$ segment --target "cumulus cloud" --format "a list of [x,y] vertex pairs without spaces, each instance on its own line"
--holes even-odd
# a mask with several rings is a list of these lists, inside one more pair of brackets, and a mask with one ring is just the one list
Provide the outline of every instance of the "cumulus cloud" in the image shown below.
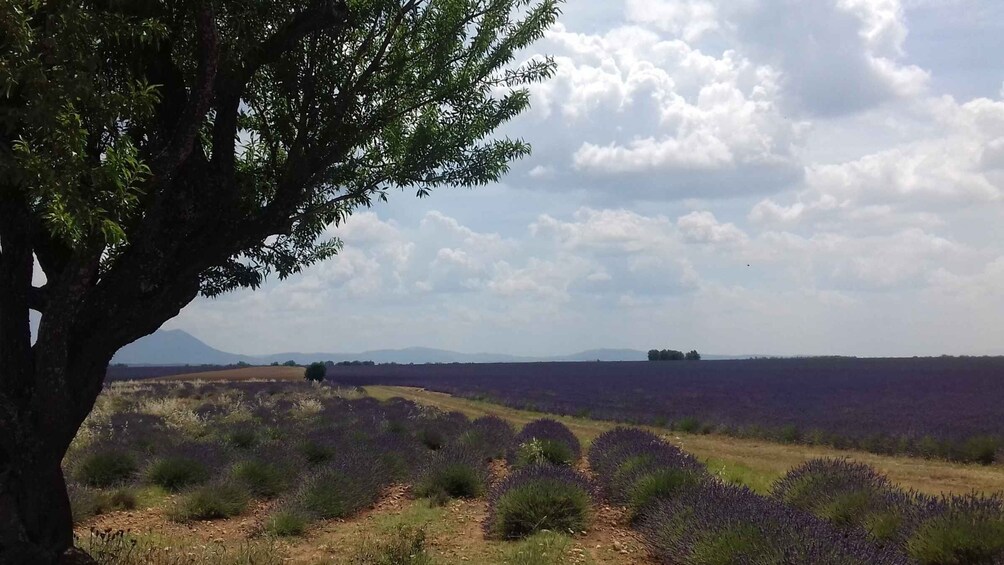
[[[533,122],[546,125],[534,129],[535,155],[516,171],[531,185],[553,189],[587,188],[599,193],[616,183],[622,196],[638,198],[677,198],[694,195],[760,192],[790,183],[799,174],[794,152],[809,124],[786,117],[780,103],[780,74],[768,65],[759,65],[732,49],[713,55],[679,38],[666,38],[656,27],[622,26],[601,34],[579,33],[558,24],[549,34],[541,49],[554,55],[557,66],[556,77],[532,88],[533,111],[519,123]],[[647,22],[642,5],[636,2],[627,6],[641,24]]]
[[813,2],[791,2],[784,0],[752,0],[747,2],[721,2],[723,10],[736,37],[755,59],[769,62],[783,74],[783,86],[786,98],[798,111],[815,116],[836,116],[859,111],[899,98],[916,96],[925,90],[930,76],[923,68],[903,62],[903,47],[908,31],[900,0],[829,0]]
[[706,211],[694,211],[677,219],[677,225],[685,241],[692,243],[717,244],[731,245],[745,243],[748,238],[743,231],[731,223],[719,223],[712,212]]
[[747,218],[756,225],[769,228],[833,229],[854,230],[869,226],[873,229],[881,227],[909,226],[928,228],[946,224],[945,215],[973,206],[1000,207],[1004,200],[1004,102],[986,99],[978,99],[960,104],[950,98],[940,98],[917,103],[916,112],[936,127],[913,139],[844,162],[811,164],[806,166],[804,186],[790,195],[768,197],[754,204]]
[[[969,96],[950,63],[998,40],[991,27],[979,27],[991,40],[971,43],[967,34],[1001,8],[962,9],[951,0],[626,0],[570,4],[558,25],[524,57],[555,56],[556,76],[531,88],[532,108],[500,133],[525,138],[534,144],[534,156],[515,164],[512,173],[486,197],[453,200],[447,191],[436,194],[432,209],[360,212],[329,234],[345,241],[343,254],[279,284],[270,280],[258,294],[238,293],[191,306],[174,325],[221,337],[214,345],[245,351],[306,348],[340,350],[427,345],[473,351],[552,353],[607,346],[647,347],[670,342],[719,352],[891,354],[998,351],[1004,295],[1004,228],[1004,94],[998,93],[1002,62],[973,59],[962,71],[983,81],[979,96]],[[938,15],[959,14],[951,20],[952,56],[941,61],[928,36],[940,25]]]

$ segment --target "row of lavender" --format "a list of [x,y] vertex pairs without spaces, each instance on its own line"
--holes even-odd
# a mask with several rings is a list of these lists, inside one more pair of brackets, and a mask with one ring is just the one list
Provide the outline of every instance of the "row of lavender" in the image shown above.
[[[518,434],[509,423],[493,415],[470,420],[460,412],[445,413],[397,398],[382,403],[370,397],[346,398],[346,392],[323,385],[274,382],[184,383],[137,383],[113,385],[102,397],[64,463],[76,521],[108,511],[133,509],[158,494],[176,493],[166,509],[167,517],[180,522],[229,518],[246,513],[253,502],[273,501],[261,529],[276,536],[303,535],[313,522],[347,517],[373,504],[390,484],[412,484],[415,494],[440,504],[451,498],[478,498],[488,495],[491,517],[486,523],[486,536],[502,539],[520,538],[543,529],[577,532],[587,527],[592,495],[587,480],[571,468],[581,457],[580,441],[563,425],[547,418],[529,423]],[[511,475],[489,491],[492,460],[506,459]]]
[[1004,563],[1004,502],[999,495],[988,496],[934,497],[899,489],[867,466],[834,460],[815,460],[793,470],[777,482],[769,496],[761,496],[744,487],[725,484],[707,474],[696,460],[651,433],[635,429],[617,428],[598,437],[589,451],[589,464],[602,484],[602,493],[612,502],[628,505],[633,520],[655,556],[666,564],[747,563],[848,565],[917,563],[935,565]]
[[115,385],[101,400],[64,462],[76,520],[107,511],[134,508],[159,490],[177,494],[167,511],[170,518],[180,521],[226,518],[244,513],[252,501],[277,500],[264,526],[275,535],[302,534],[312,521],[344,517],[372,504],[390,483],[426,481],[445,449],[466,454],[482,468],[481,484],[485,484],[488,460],[506,449],[515,432],[497,417],[470,421],[461,413],[440,413],[397,398],[384,403],[368,397],[345,398],[335,388],[298,383],[235,382],[202,384],[174,383]]
[[544,412],[589,417],[632,424],[658,425],[689,432],[712,432],[860,449],[881,453],[902,453],[989,464],[999,457],[1004,440],[1004,358],[834,359],[709,360],[696,363],[562,363],[387,365],[331,368],[327,378],[343,384],[412,386]]

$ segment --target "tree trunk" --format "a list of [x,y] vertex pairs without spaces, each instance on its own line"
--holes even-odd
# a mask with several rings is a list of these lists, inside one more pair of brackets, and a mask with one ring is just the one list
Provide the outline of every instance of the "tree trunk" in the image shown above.
[[48,453],[38,460],[27,460],[21,454],[45,443],[41,438],[34,437],[30,432],[24,436],[32,445],[24,446],[17,454],[0,453],[0,564],[51,564],[66,560],[60,559],[72,546],[72,518],[60,461],[60,455]]

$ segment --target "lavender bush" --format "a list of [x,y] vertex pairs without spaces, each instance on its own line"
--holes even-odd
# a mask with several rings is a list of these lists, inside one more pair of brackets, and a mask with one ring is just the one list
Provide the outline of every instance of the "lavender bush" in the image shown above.
[[878,546],[859,534],[842,530],[810,514],[756,494],[744,487],[731,486],[714,481],[706,481],[696,488],[687,490],[672,498],[661,500],[643,519],[640,529],[651,552],[662,563],[677,565],[702,565],[710,563],[800,565],[894,565],[910,563],[910,559],[902,552],[892,548]]
[[[682,483],[691,483],[686,477],[697,478],[704,475],[704,466],[692,456],[664,441],[653,433],[635,428],[619,427],[603,433],[594,440],[589,450],[588,459],[590,466],[601,486],[604,495],[612,501],[622,503],[629,502],[639,479],[646,476],[662,477],[664,484],[669,482],[671,474]],[[656,486],[651,479],[645,488],[651,489]],[[645,501],[638,500],[637,504],[644,505]]]
[[844,460],[818,459],[807,462],[792,470],[776,482],[770,493],[775,499],[812,513],[838,527],[900,549],[921,563],[936,565],[994,563],[1004,563],[1004,500],[1001,495],[953,495],[937,497],[900,489],[869,466]]
[[591,487],[584,477],[570,468],[544,464],[538,464],[516,471],[489,492],[488,513],[484,526],[486,537],[501,539],[518,539],[543,530],[569,533],[576,533],[586,529],[590,519]]
[[542,418],[526,424],[513,440],[508,459],[511,464],[518,466],[534,465],[540,463],[549,463],[557,465],[571,465],[581,457],[581,446],[579,440],[564,424],[552,419]]

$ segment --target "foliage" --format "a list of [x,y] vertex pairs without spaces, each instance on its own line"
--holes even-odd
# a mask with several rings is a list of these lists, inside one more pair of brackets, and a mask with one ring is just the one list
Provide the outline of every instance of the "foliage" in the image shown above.
[[131,454],[120,450],[102,449],[89,453],[83,457],[76,468],[74,474],[75,479],[85,485],[96,487],[108,487],[128,481],[134,476],[138,469],[135,457]]
[[994,517],[966,512],[952,511],[947,514],[933,518],[922,524],[907,542],[907,552],[922,565],[988,564],[999,563],[1004,559],[1004,519],[998,511]]
[[277,465],[258,458],[240,461],[234,465],[231,471],[232,478],[251,494],[256,497],[271,498],[279,494],[287,488],[286,476],[283,470]]
[[583,477],[569,468],[546,465],[537,465],[514,472],[505,480],[493,488],[489,496],[489,515],[484,524],[487,536],[504,539],[522,538],[544,530],[572,533],[584,531],[590,522],[591,488]]
[[326,365],[322,362],[313,362],[304,370],[304,377],[307,381],[316,382],[320,382],[324,380],[327,370]]
[[399,525],[388,539],[375,543],[365,543],[349,558],[348,562],[353,565],[432,565],[433,561],[425,550],[426,536],[425,530],[421,528],[407,525]]
[[496,415],[484,415],[472,421],[470,429],[458,439],[458,442],[478,451],[487,459],[496,459],[504,457],[509,450],[516,434],[511,423]]
[[638,519],[650,508],[660,500],[670,498],[679,494],[688,488],[692,488],[701,482],[701,478],[695,473],[673,468],[657,468],[638,476],[633,482],[627,492],[630,512],[633,519]]
[[180,496],[168,510],[168,517],[175,521],[184,522],[195,520],[212,520],[229,518],[243,513],[247,507],[249,497],[245,491],[236,485],[224,483],[203,486]]
[[281,565],[283,560],[278,548],[267,542],[245,542],[236,547],[219,544],[203,544],[191,545],[175,540],[153,539],[139,536],[120,530],[98,530],[92,528],[87,535],[79,537],[75,536],[76,544],[92,556],[99,565]]
[[120,488],[110,491],[100,490],[78,485],[71,483],[68,487],[68,494],[74,523],[78,523],[87,518],[113,511],[131,510],[136,508],[137,504],[135,492],[127,488]]
[[[513,161],[530,153],[527,142],[495,133],[530,106],[529,86],[551,77],[556,64],[544,56],[516,60],[557,20],[560,0],[401,0],[53,2],[20,0],[0,3],[0,137],[0,315],[5,378],[15,385],[0,391],[0,460],[18,468],[0,474],[0,489],[38,489],[15,502],[61,498],[58,465],[71,438],[99,394],[109,359],[122,347],[153,331],[200,294],[213,297],[238,288],[259,288],[271,275],[282,280],[339,252],[341,242],[325,235],[355,212],[402,190],[424,197],[444,187],[478,187],[499,181]],[[57,503],[49,516],[35,521],[31,509],[5,507],[2,552],[61,554],[71,535],[48,529],[70,523]],[[17,479],[42,464],[51,485]],[[191,417],[180,429],[199,437],[205,430]],[[31,264],[37,260],[46,283],[35,288]],[[38,449],[38,457],[14,461],[17,450]],[[31,332],[30,311],[41,314],[37,332]],[[38,417],[39,406],[61,417]]]
[[843,460],[812,460],[792,470],[778,481],[772,489],[772,496],[795,507],[806,510],[844,530],[865,532],[868,537],[879,542],[898,547],[918,562],[933,565],[944,565],[960,563],[993,563],[1004,558],[1004,499],[1001,495],[981,496],[975,495],[934,497],[915,492],[903,491],[868,466]]
[[565,563],[566,553],[571,544],[571,538],[567,535],[560,533],[548,531],[541,531],[511,544],[502,552],[501,562],[510,565],[555,565],[561,563]]
[[[689,482],[689,478],[701,476],[705,473],[703,465],[692,456],[664,441],[653,433],[635,428],[618,427],[603,433],[594,440],[590,447],[588,458],[591,467],[601,485],[603,494],[612,501],[623,503],[635,503],[637,512],[649,502],[649,495],[667,494],[676,483]],[[638,480],[646,475],[658,472],[667,476],[649,478],[650,484],[639,490]]]
[[345,517],[373,503],[377,498],[384,483],[379,477],[378,469],[368,469],[361,466],[354,469],[331,467],[317,474],[308,481],[297,497],[297,507],[320,519],[329,519]]
[[181,456],[169,456],[160,458],[152,462],[146,471],[146,480],[152,484],[160,486],[169,491],[178,491],[188,486],[206,481],[209,477],[209,471],[206,465],[197,460]]
[[227,438],[229,445],[241,449],[247,449],[253,447],[258,441],[258,434],[254,428],[246,425],[243,425],[229,432]]
[[516,465],[546,462],[562,465],[569,465],[578,460],[581,454],[581,446],[577,437],[563,424],[555,420],[547,418],[541,418],[533,421],[525,425],[512,441],[508,461]]
[[684,565],[746,563],[807,563],[831,565],[905,565],[910,562],[906,555],[895,549],[881,547],[868,541],[862,532],[841,530],[824,521],[771,499],[759,496],[746,488],[726,485],[713,481],[705,481],[693,488],[687,489],[670,498],[663,498],[644,514],[640,528],[646,544],[659,561]]
[[415,492],[418,496],[429,497],[436,501],[452,498],[476,498],[485,493],[489,471],[484,459],[477,451],[459,445],[438,451],[431,459],[426,468],[419,474],[415,487]]
[[270,515],[266,522],[265,529],[270,534],[282,537],[289,537],[300,536],[305,533],[310,520],[302,513],[288,509],[282,509]]
[[576,454],[566,443],[551,439],[540,439],[534,438],[519,445],[515,450],[515,455],[513,463],[513,467],[522,467],[543,464],[563,465],[567,466],[573,464],[576,459]]

